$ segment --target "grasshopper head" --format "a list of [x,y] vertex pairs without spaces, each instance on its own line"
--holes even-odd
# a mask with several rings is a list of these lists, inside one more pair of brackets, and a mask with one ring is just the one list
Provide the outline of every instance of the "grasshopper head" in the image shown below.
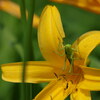
[[71,44],[66,44],[65,47],[66,50],[71,49]]

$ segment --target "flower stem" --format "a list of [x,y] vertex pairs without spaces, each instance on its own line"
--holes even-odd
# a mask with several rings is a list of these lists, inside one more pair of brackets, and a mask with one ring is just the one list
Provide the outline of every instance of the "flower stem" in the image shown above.
[[[25,57],[24,62],[31,61],[33,61],[34,57],[33,52],[32,37],[33,37],[32,34],[32,28],[33,30],[32,25],[34,13],[35,4],[35,0],[29,0],[28,3],[28,17],[27,26],[26,30],[27,28],[26,33],[24,36],[24,50],[25,50],[24,54],[25,52],[24,57]],[[26,87],[28,92],[27,94],[26,94],[29,99],[27,100],[32,100],[32,84],[31,83],[29,84],[28,82]],[[26,68],[27,70],[26,66],[24,70],[25,71],[24,76],[26,73]]]
[[[22,30],[24,34],[25,32],[24,28],[26,28],[26,22],[27,24],[26,19],[25,5],[25,0],[20,0],[20,8],[21,14],[22,28],[24,30]],[[26,94],[26,85],[27,84],[23,83],[21,83],[21,95],[20,100],[27,100],[26,97],[27,99]],[[22,82],[23,82],[23,80],[24,72],[22,72]],[[24,66],[23,65],[23,69],[24,71]]]
[[23,100],[32,100],[32,84],[28,83],[24,83],[25,81],[26,72],[27,68],[27,61],[32,61],[34,58],[33,53],[32,38],[32,23],[34,12],[35,0],[28,1],[28,4],[30,4],[28,10],[28,21],[26,21],[26,13],[25,4],[25,0],[20,0],[20,3],[21,15],[23,27],[24,39],[24,62],[23,66],[22,81],[22,90],[21,88],[22,92],[22,96],[25,96],[20,99]]

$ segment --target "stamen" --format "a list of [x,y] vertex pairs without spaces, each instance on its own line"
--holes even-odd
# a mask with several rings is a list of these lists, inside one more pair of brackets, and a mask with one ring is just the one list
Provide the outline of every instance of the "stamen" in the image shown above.
[[77,92],[78,90],[76,87],[75,91]]
[[67,83],[65,88],[64,89],[64,90],[68,89],[68,83]]
[[73,81],[71,80],[70,81],[73,85]]
[[55,72],[54,74],[58,80],[58,76]]

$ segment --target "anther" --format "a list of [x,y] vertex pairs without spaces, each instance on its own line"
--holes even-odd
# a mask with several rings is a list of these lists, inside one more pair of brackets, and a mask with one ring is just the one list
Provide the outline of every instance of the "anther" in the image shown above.
[[55,72],[54,74],[56,77],[57,79],[58,77],[58,76]]
[[73,85],[73,81],[71,80],[70,81]]
[[64,89],[64,90],[68,89],[68,83],[67,83],[65,88]]
[[78,91],[77,87],[75,91],[77,92]]

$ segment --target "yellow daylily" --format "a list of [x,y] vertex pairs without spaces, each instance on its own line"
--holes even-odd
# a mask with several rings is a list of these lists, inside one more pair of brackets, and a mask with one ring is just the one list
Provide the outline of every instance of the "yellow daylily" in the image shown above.
[[[71,65],[68,58],[66,61],[66,66],[65,64],[66,69],[63,69],[65,62],[65,58],[67,55],[62,56],[60,55],[64,53],[64,50],[60,50],[61,47],[63,47],[63,39],[65,36],[62,25],[60,15],[56,7],[54,6],[46,6],[43,11],[40,18],[40,21],[38,29],[38,36],[39,46],[42,53],[42,54],[46,60],[47,61],[39,61],[27,62],[26,77],[25,82],[31,83],[50,82],[34,99],[35,100],[64,100],[69,94],[71,99],[72,100],[81,100],[81,98],[84,100],[91,100],[90,90],[91,91],[99,91],[100,89],[100,69],[98,69],[87,67],[86,62],[90,53],[96,46],[100,44],[100,31],[91,31],[86,33],[80,37],[73,43],[72,48],[76,50],[75,51],[74,57],[77,59],[74,59],[73,69],[73,73],[69,73],[70,67]],[[10,64],[6,64],[2,65],[1,70],[2,68],[2,78],[7,81],[14,82],[21,82],[22,70],[22,63],[12,63]]]
[[49,0],[52,1],[62,3],[73,5],[87,10],[91,11],[95,13],[100,14],[100,0]]
[[[8,0],[9,1],[3,0],[1,0],[0,3],[0,10],[4,11],[12,15],[17,17],[18,18],[22,17],[21,16],[20,11],[20,7],[16,4]],[[34,13],[33,24],[33,25],[35,28],[38,27],[39,21],[39,17],[35,14]],[[26,12],[27,16],[28,16],[27,10]]]

